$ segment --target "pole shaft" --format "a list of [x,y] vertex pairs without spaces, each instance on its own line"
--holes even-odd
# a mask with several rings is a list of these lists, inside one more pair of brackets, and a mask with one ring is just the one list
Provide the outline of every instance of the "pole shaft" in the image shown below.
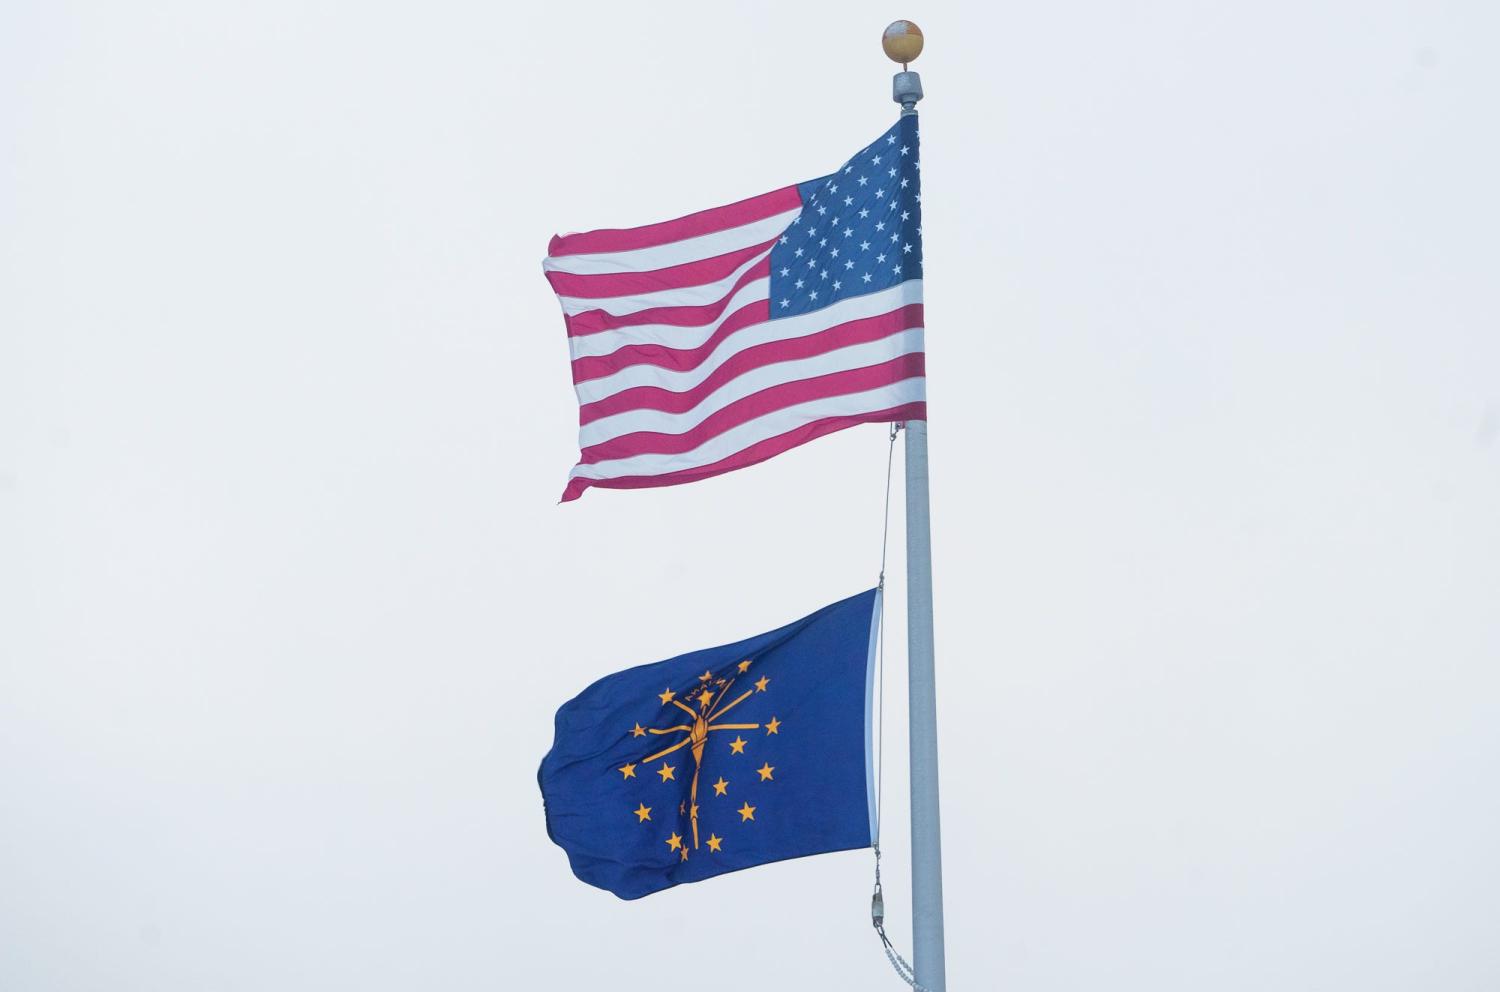
[[934,653],[927,422],[908,421],[905,430],[906,529],[908,577],[909,730],[911,805],[913,960],[917,983],[934,992],[945,992],[945,974],[939,792]]

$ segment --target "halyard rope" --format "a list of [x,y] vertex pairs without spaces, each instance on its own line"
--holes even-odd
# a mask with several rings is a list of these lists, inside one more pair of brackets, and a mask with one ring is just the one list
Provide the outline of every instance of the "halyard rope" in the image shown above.
[[930,991],[916,982],[914,968],[893,946],[884,929],[884,909],[880,862],[881,854],[879,842],[884,790],[883,771],[884,690],[883,685],[885,635],[884,600],[885,573],[888,545],[891,488],[895,440],[905,424],[893,422],[890,427],[879,583],[881,611],[878,641],[877,685],[879,697],[879,728],[877,734],[877,782],[875,827],[872,845],[875,856],[875,882],[871,905],[872,922],[882,942],[887,957],[899,977],[917,992]]
[[879,640],[878,683],[879,705],[879,723],[877,751],[877,795],[874,846],[878,852],[884,788],[883,783],[884,762],[883,756],[884,702],[883,678],[885,637],[884,590],[888,543],[890,503],[894,448],[897,435],[904,425],[900,423],[892,423],[890,427],[883,518],[881,561],[878,586],[880,593],[881,614],[878,635]]

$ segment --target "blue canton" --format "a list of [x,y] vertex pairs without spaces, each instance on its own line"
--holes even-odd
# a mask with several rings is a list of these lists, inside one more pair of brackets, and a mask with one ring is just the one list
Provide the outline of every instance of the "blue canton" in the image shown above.
[[919,135],[916,115],[902,116],[892,128],[831,175],[799,185],[804,210],[785,231],[771,252],[770,309],[772,319],[809,313],[844,299],[886,289],[908,279],[921,278],[922,264]]

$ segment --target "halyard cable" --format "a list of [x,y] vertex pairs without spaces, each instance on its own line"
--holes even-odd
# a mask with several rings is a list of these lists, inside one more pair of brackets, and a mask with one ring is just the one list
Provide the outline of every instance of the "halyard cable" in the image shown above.
[[878,641],[877,686],[879,697],[879,728],[877,734],[877,783],[875,828],[872,846],[875,854],[875,881],[871,904],[872,923],[881,940],[887,957],[899,977],[917,992],[931,992],[916,982],[914,968],[893,946],[884,929],[884,908],[880,861],[881,852],[879,843],[884,790],[883,773],[884,690],[883,685],[885,634],[884,601],[885,573],[888,545],[890,500],[895,440],[904,423],[892,423],[890,427],[879,583],[881,611]]
[[883,678],[885,637],[884,590],[888,545],[889,515],[895,439],[904,425],[900,423],[890,424],[883,521],[881,561],[878,586],[880,594],[881,612],[878,636],[879,659],[878,663],[879,723],[877,750],[877,795],[874,846],[878,854],[884,789],[883,784],[883,750],[884,704]]

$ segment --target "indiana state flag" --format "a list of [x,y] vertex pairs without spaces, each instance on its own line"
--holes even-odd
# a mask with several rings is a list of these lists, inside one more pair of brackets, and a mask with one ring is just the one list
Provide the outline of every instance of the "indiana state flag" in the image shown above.
[[560,708],[556,716],[554,744],[538,770],[549,836],[565,850],[576,877],[626,899],[772,861],[870,846],[873,809],[870,706],[880,593],[870,589],[769,633],[606,676]]

